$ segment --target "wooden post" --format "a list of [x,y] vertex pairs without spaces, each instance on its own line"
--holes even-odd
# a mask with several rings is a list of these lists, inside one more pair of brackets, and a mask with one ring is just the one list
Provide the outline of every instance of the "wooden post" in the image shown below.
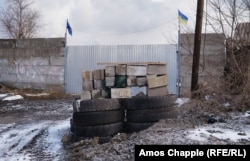
[[198,82],[199,72],[200,54],[201,39],[202,25],[203,11],[204,5],[204,0],[197,0],[197,6],[196,23],[195,33],[194,46],[193,61],[192,72],[191,89],[191,97],[194,98],[195,96],[195,91],[198,90]]

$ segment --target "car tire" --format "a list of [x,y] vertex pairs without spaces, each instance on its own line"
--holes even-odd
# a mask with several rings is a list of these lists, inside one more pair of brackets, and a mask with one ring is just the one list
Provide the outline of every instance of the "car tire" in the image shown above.
[[116,123],[108,124],[104,125],[90,126],[74,126],[75,135],[78,137],[103,137],[112,136],[117,134],[123,132],[123,122],[120,122]]
[[73,103],[73,112],[85,112],[98,111],[115,110],[121,109],[120,99],[93,99],[91,100],[74,100]]
[[123,108],[128,110],[131,109],[146,109],[157,108],[170,107],[176,105],[175,100],[176,102],[176,96],[174,95],[168,95],[164,96],[141,96],[129,98],[121,99],[121,104]]
[[122,122],[124,119],[124,112],[121,110],[107,110],[109,111],[104,111],[86,112],[77,112],[73,113],[73,119],[74,125],[79,126],[93,126],[98,125],[109,124],[118,122]]
[[126,112],[127,122],[143,123],[152,122],[157,122],[162,119],[170,119],[177,118],[178,113],[177,111],[177,107],[175,106],[171,106],[173,107],[157,108],[153,109],[149,109],[131,110],[127,110]]

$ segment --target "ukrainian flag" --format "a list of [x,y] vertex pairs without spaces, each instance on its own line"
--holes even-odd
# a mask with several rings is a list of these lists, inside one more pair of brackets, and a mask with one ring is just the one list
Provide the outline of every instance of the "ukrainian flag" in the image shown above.
[[179,22],[180,22],[185,25],[186,25],[188,21],[188,17],[183,14],[183,13],[178,10],[178,14]]

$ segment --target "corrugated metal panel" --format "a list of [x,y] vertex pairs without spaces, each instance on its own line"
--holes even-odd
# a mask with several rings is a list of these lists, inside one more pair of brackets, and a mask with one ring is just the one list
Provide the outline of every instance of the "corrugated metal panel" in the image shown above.
[[88,46],[68,46],[67,49],[66,63],[65,72],[66,72],[65,81],[66,93],[76,94],[80,94],[82,90],[82,83],[81,72],[85,70],[104,69],[106,65],[98,65],[98,63],[103,62],[109,62],[113,63],[120,62],[167,62],[167,69],[169,78],[169,82],[168,91],[171,93],[176,94],[177,65],[177,57],[176,55],[177,45],[172,45],[158,44],[156,45],[110,45]]

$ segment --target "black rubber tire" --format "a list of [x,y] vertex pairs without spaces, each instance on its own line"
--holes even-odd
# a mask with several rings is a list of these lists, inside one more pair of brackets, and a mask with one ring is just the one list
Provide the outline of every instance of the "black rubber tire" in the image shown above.
[[91,100],[74,100],[73,105],[73,112],[84,112],[99,111],[112,110],[116,110],[121,109],[120,100],[118,99],[93,99]]
[[70,122],[70,132],[73,133],[74,133],[74,128],[73,119],[71,117]]
[[130,133],[137,132],[144,130],[148,128],[154,124],[155,124],[155,122],[147,123],[139,123],[125,122],[124,125],[124,129],[126,133]]
[[176,105],[175,100],[176,102],[176,96],[174,95],[167,95],[165,96],[142,96],[129,98],[121,99],[121,104],[124,109],[142,109],[159,108],[175,106]]
[[130,122],[139,123],[156,122],[162,119],[170,119],[177,118],[178,112],[176,105],[171,107],[159,108],[152,109],[148,109],[132,110],[127,110],[127,115],[126,113],[127,121]]
[[78,112],[77,104],[77,100],[74,100],[72,104],[73,108],[73,112]]
[[98,125],[109,124],[113,123],[122,122],[124,119],[124,114],[123,110],[108,110],[110,111],[105,111],[87,112],[77,112],[73,113],[73,121],[74,125],[79,126],[93,126]]
[[77,137],[101,137],[112,136],[117,134],[123,132],[123,122],[120,122],[116,123],[103,125],[93,126],[74,126],[74,130]]

